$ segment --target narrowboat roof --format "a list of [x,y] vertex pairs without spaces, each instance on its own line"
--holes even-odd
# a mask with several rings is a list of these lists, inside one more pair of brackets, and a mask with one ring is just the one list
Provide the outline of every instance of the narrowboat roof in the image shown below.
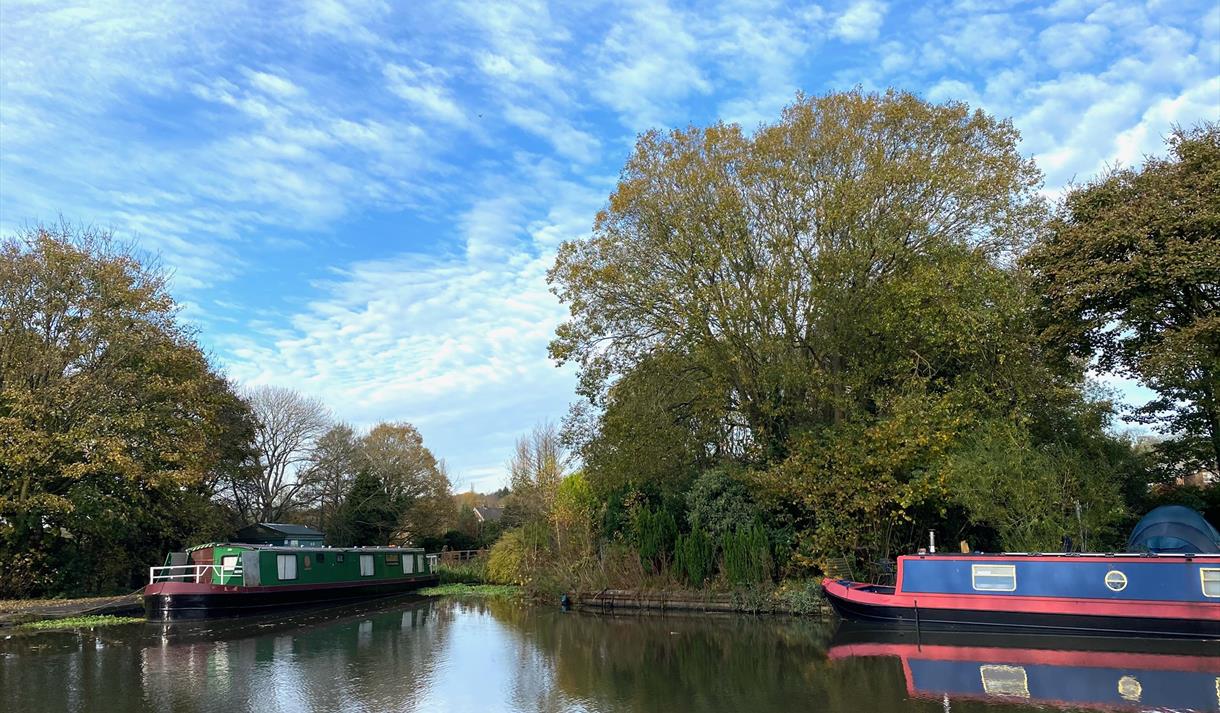
[[423,548],[396,547],[386,546],[350,547],[310,546],[284,546],[234,542],[213,542],[187,548],[187,552],[217,547],[238,547],[254,550],[292,553],[315,552],[328,552],[343,553],[347,552],[367,554],[374,553],[425,553]]

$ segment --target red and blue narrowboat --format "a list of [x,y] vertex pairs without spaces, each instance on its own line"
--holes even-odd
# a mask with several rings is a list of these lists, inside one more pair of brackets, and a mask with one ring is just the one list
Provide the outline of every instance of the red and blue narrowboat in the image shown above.
[[823,581],[824,591],[835,610],[845,619],[869,622],[892,622],[927,628],[964,627],[1102,634],[1220,639],[1220,536],[1201,516],[1185,508],[1171,506],[1150,512],[1136,527],[1128,544],[1131,554],[1070,553],[922,554],[898,557],[895,584],[890,587],[831,578]]
[[898,557],[895,586],[884,586],[834,579],[823,580],[824,591],[837,614],[848,620],[897,623],[928,628],[961,626],[1084,633],[1201,638],[1220,638],[1220,555],[1162,554],[1135,554],[1121,555],[1008,553],[1004,554],[930,554]]
[[142,593],[147,618],[162,621],[219,617],[264,612],[277,608],[326,605],[398,594],[437,583],[438,577],[423,549],[391,547],[342,548],[256,545],[235,543],[211,543],[168,555],[164,566],[150,567],[149,582]]

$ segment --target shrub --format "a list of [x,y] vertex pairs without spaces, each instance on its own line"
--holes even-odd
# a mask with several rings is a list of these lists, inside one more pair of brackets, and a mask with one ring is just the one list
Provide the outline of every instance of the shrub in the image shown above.
[[776,593],[776,597],[791,613],[799,615],[809,615],[821,612],[825,607],[821,586],[816,580],[786,581]]
[[492,547],[489,555],[486,569],[487,577],[491,582],[499,584],[525,584],[524,570],[527,559],[528,549],[520,530],[509,530],[503,534]]
[[654,511],[647,508],[641,508],[635,512],[633,519],[633,528],[637,550],[643,565],[659,572],[669,562],[677,532],[676,521],[671,513],[662,509]]
[[712,576],[716,553],[715,544],[696,518],[689,534],[679,535],[675,547],[675,563],[678,574],[689,586],[700,587]]
[[715,537],[731,531],[743,523],[752,522],[758,518],[758,509],[744,482],[722,467],[709,470],[698,477],[685,498],[690,522],[699,521]]
[[735,585],[748,585],[762,582],[770,577],[771,567],[770,547],[762,524],[756,522],[725,534],[722,539],[723,563],[723,571],[728,580]]
[[438,567],[439,580],[440,584],[484,584],[487,580],[487,560],[485,556],[472,559],[442,564]]

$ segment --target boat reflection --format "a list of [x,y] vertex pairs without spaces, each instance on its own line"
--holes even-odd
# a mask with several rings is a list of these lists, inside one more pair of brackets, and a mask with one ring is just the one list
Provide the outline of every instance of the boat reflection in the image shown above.
[[1022,703],[1061,707],[1106,709],[1220,711],[1220,642],[996,634],[973,632],[922,632],[875,628],[844,622],[835,634],[828,655],[833,661],[859,657],[895,657],[901,660],[909,696],[922,698]]

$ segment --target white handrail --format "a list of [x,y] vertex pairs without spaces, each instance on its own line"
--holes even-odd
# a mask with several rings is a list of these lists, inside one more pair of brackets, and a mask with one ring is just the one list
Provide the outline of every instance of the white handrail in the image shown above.
[[241,577],[243,573],[240,564],[232,570],[224,570],[222,564],[204,564],[202,565],[181,565],[155,566],[149,568],[149,583],[172,581],[192,581],[198,583],[209,579],[211,574],[219,575],[222,579],[226,577]]

